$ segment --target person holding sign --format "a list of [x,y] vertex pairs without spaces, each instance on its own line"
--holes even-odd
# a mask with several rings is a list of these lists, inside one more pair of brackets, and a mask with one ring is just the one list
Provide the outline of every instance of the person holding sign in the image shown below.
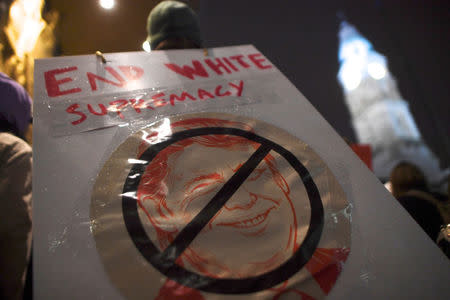
[[177,1],[163,1],[156,6],[149,14],[147,24],[147,28],[148,35],[147,40],[152,50],[184,49],[195,48],[201,48],[202,42],[199,23],[196,13],[184,3]]
[[31,192],[32,148],[22,139],[31,121],[31,99],[23,87],[1,72],[0,74],[0,197],[0,299],[22,299],[24,284],[31,246]]

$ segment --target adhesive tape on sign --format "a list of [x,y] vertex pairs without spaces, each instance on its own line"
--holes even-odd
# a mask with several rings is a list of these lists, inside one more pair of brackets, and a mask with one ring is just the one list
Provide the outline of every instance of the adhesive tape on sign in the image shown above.
[[91,216],[97,249],[110,280],[127,299],[299,299],[322,299],[330,292],[350,251],[350,206],[340,185],[322,160],[308,145],[283,130],[262,121],[234,115],[213,113],[203,113],[166,118],[132,135],[116,149],[100,171],[94,187],[91,202]]

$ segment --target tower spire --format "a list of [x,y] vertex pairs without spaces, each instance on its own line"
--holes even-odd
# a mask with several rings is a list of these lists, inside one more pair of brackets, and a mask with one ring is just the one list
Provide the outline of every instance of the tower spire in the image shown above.
[[355,27],[344,20],[340,23],[339,38],[339,50],[338,57],[341,65],[337,76],[344,92],[345,101],[350,112],[353,126],[359,143],[370,144],[373,150],[373,166],[375,174],[382,180],[387,180],[393,167],[402,161],[408,161],[418,166],[427,176],[431,183],[438,182],[441,177],[441,173],[438,160],[424,142],[412,116],[407,103],[402,97],[397,87],[395,80],[388,69],[386,58],[374,50],[372,45]]

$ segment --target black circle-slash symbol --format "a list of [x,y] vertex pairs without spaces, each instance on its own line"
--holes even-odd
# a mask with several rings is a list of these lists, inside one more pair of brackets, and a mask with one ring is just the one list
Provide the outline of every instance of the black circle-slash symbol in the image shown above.
[[[242,294],[256,292],[270,288],[290,278],[297,272],[309,261],[318,245],[324,225],[323,207],[319,192],[309,172],[297,158],[290,152],[276,143],[250,132],[235,128],[209,127],[183,131],[174,133],[169,139],[149,147],[140,157],[141,162],[133,165],[124,185],[122,200],[122,206],[124,221],[128,232],[135,245],[145,259],[164,275],[182,285],[208,292],[223,294]],[[195,273],[187,270],[175,263],[176,260],[214,216],[225,204],[258,165],[270,151],[275,151],[286,159],[299,176],[306,189],[310,204],[311,214],[309,227],[303,242],[292,257],[275,269],[260,275],[241,279],[225,278],[213,278]],[[136,193],[142,176],[148,164],[154,159],[157,154],[168,146],[181,140],[202,135],[231,135],[243,137],[260,144],[259,148],[251,156],[225,184],[193,220],[185,226],[170,245],[162,252],[157,248],[147,235],[139,217],[136,196],[128,196]]]

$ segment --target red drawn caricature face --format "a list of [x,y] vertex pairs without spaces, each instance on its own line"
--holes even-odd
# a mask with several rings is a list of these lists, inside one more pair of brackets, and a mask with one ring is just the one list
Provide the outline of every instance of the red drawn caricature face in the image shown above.
[[[298,247],[297,234],[297,218],[289,195],[291,190],[276,166],[276,159],[269,153],[262,161],[177,260],[177,263],[185,268],[203,275],[219,278],[241,278],[259,275],[274,269],[290,258]],[[204,135],[178,141],[161,151],[147,167],[139,185],[137,194],[139,207],[154,228],[162,252],[175,238],[180,231],[201,211],[220,189],[257,149],[259,144],[242,137],[229,135]],[[189,129],[197,127],[232,127],[252,131],[246,124],[214,119],[190,119],[171,124],[172,129]],[[141,153],[149,146],[141,145]]]

